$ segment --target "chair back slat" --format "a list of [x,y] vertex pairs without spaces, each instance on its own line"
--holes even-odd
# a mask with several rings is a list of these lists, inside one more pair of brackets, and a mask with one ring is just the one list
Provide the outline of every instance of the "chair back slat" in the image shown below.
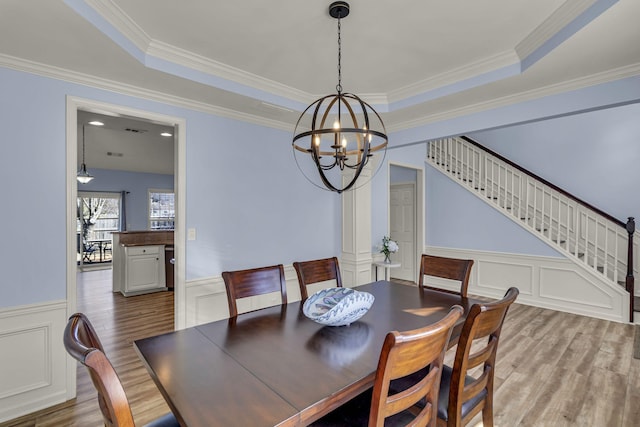
[[287,303],[286,284],[283,265],[279,264],[274,266],[264,267],[244,270],[230,271],[223,272],[222,275],[226,287],[229,307],[230,317],[237,316],[237,299],[266,294],[274,292],[280,292],[282,305]]
[[308,297],[308,291],[307,287],[312,284],[332,280],[336,280],[336,287],[342,287],[342,283],[341,278],[338,259],[335,257],[310,261],[298,262],[294,262],[293,265],[296,271],[300,288],[301,298],[304,302]]
[[470,260],[441,257],[423,254],[421,258],[420,271],[418,284],[420,289],[425,288],[435,289],[440,291],[451,292],[450,290],[440,288],[433,286],[427,286],[424,282],[424,275],[429,276],[442,278],[450,280],[459,280],[461,285],[459,294],[465,298],[467,295],[467,290],[471,272],[474,261]]

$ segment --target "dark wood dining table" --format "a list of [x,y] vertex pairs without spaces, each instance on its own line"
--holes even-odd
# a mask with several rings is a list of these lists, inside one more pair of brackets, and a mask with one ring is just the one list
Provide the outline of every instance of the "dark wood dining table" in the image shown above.
[[[222,320],[135,341],[134,347],[181,425],[190,427],[237,426],[305,426],[372,386],[384,337],[391,330],[405,331],[422,327],[442,319],[454,304],[461,305],[467,314],[471,305],[479,301],[452,294],[382,281],[353,288],[371,293],[375,298],[373,306],[361,319],[348,326],[334,327],[324,326],[304,317],[301,301],[242,314],[233,319]],[[452,342],[456,341],[463,322],[461,318],[452,334]]]

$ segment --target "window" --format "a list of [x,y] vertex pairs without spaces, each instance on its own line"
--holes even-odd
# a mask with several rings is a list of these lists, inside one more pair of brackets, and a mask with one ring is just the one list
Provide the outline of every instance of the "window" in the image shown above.
[[148,193],[149,207],[149,229],[152,230],[174,229],[175,213],[174,194],[172,190],[166,190],[150,189]]
[[76,223],[78,264],[82,264],[98,262],[110,262],[112,255],[111,246],[113,231],[120,231],[120,207],[121,195],[117,193],[97,192],[87,192],[79,191],[77,201],[77,219]]

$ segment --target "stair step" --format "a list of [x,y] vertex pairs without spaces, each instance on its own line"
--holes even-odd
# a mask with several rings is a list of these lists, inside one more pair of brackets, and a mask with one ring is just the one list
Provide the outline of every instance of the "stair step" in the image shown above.
[[498,197],[497,196],[493,196],[487,195],[486,197],[489,199],[498,200]]
[[634,296],[634,312],[640,312],[640,297],[638,296]]
[[577,256],[578,258],[583,258],[585,254],[582,252],[578,252],[577,255],[576,254],[575,252],[570,252],[571,254]]
[[561,244],[566,244],[566,240],[562,239],[560,240],[554,239],[553,241],[558,244],[563,245]]
[[604,266],[597,266],[596,268],[599,272],[603,273],[604,271]]

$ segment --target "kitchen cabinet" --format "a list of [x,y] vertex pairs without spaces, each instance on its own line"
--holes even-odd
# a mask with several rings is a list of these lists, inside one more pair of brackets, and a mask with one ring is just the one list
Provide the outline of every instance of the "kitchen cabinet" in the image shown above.
[[174,248],[173,230],[148,230],[146,231],[128,231],[112,233],[113,247],[113,292],[121,293],[126,296],[162,290],[167,290],[167,286],[173,284],[166,277],[165,271],[172,275],[174,270],[168,271],[166,261],[166,249]]
[[124,246],[124,267],[123,276],[124,282],[121,291],[125,296],[142,293],[166,290],[165,273],[165,257],[163,245],[150,245],[146,246]]

